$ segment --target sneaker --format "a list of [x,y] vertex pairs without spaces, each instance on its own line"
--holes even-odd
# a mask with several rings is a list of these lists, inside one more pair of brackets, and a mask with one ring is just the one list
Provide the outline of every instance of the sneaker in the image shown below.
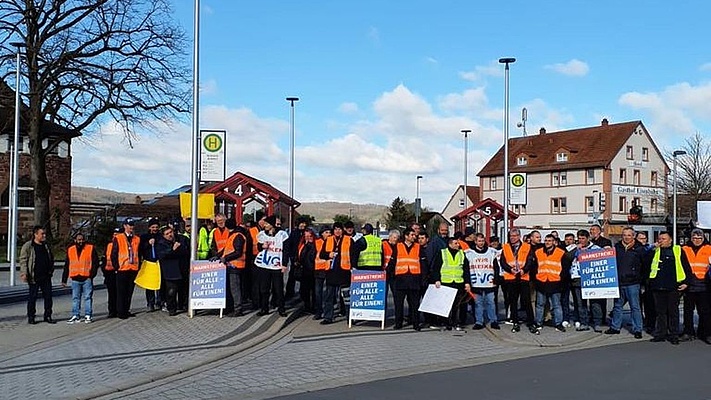
[[575,330],[578,331],[588,331],[591,329],[586,325],[584,325],[577,323],[576,322],[576,326]]
[[69,324],[73,324],[79,322],[80,320],[79,316],[73,316],[66,322]]
[[430,324],[429,327],[429,329],[436,330],[440,330],[442,327],[440,325],[436,324]]
[[83,320],[84,323],[88,324],[93,322],[93,320],[91,316],[87,315],[86,315]]
[[473,325],[472,329],[475,330],[481,330],[485,327],[481,324],[476,324],[474,325]]
[[457,331],[463,331],[464,329],[461,325],[457,325],[453,328]]
[[595,333],[601,333],[604,331],[601,328],[601,327],[594,325],[596,326],[592,326],[594,327],[592,328]]
[[515,333],[520,332],[520,325],[518,324],[514,324],[511,330],[512,333]]
[[559,332],[566,332],[566,327],[562,324],[555,326],[555,330]]
[[682,334],[679,338],[679,341],[684,342],[692,341],[696,338],[692,335],[691,335],[684,333],[686,334]]
[[614,329],[615,328],[610,328],[606,330],[605,329],[604,334],[611,335],[616,334],[620,334],[620,330]]
[[563,327],[568,328],[570,325],[571,324],[567,321],[563,321],[562,324]]
[[576,329],[576,330],[581,327],[581,323],[577,321],[574,324],[574,325]]
[[529,329],[530,333],[537,335],[540,335],[541,327],[535,324],[529,326]]
[[498,322],[493,322],[490,324],[490,328],[495,330],[499,330],[500,328],[500,326]]
[[642,332],[635,332],[634,334],[634,338],[637,339],[642,339],[643,335],[642,336]]
[[161,311],[164,312],[169,312],[169,311],[166,305],[164,305],[161,307]]

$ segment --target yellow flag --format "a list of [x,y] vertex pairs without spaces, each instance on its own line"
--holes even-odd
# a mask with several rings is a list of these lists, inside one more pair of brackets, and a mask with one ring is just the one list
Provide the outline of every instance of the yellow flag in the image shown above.
[[[213,193],[200,193],[198,196],[198,219],[210,219],[214,218],[215,196]],[[191,215],[191,193],[180,193],[180,200],[181,216],[188,219]]]
[[135,279],[135,284],[145,289],[150,290],[160,290],[161,276],[160,267],[158,262],[153,262],[144,260],[141,265],[141,267]]

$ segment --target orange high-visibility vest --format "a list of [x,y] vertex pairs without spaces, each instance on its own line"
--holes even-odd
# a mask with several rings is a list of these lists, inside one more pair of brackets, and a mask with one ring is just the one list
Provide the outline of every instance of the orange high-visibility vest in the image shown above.
[[[514,257],[512,248],[509,243],[505,243],[502,250],[505,258],[511,268],[515,268],[517,263],[519,268],[522,270],[528,258],[529,253],[531,249],[530,245],[527,243],[522,243],[517,254],[517,257]],[[503,276],[505,280],[515,280],[515,274],[509,273],[502,269]],[[528,274],[521,273],[520,278],[526,281],[530,280]]]
[[249,232],[252,238],[252,247],[251,251],[253,256],[256,256],[259,252],[257,236],[259,232],[259,228],[256,226],[250,228]]
[[336,237],[332,236],[328,238],[325,245],[327,252],[337,252],[340,258],[340,268],[343,270],[351,270],[350,253],[351,237],[344,235],[340,237],[340,249],[337,249]]
[[121,234],[116,237],[118,245],[118,251],[119,271],[137,271],[139,268],[139,249],[140,239],[137,235],[133,235],[130,244],[126,235],[127,234]]
[[238,232],[232,232],[228,238],[225,245],[223,254],[223,258],[228,255],[232,253],[236,250],[234,247],[234,241],[237,236],[241,236],[243,241],[242,252],[241,256],[234,260],[229,261],[229,265],[238,269],[244,269],[246,266],[246,238],[242,233]]
[[393,249],[391,245],[388,240],[383,240],[383,251],[384,261],[383,270],[385,270],[390,262],[392,258],[393,253]]
[[711,245],[707,244],[700,247],[697,253],[694,253],[693,249],[689,246],[682,246],[685,252],[693,273],[698,279],[704,279],[708,271],[709,264],[711,263]]
[[548,255],[542,247],[535,252],[536,259],[537,257],[538,269],[536,275],[536,279],[540,282],[557,282],[561,281],[562,263],[562,259],[565,253],[562,249],[556,247],[551,255]]
[[315,266],[315,270],[320,270],[325,271],[329,269],[329,265],[330,261],[328,260],[322,259],[319,255],[325,245],[325,241],[320,238],[315,240],[316,253]]
[[419,275],[421,272],[419,254],[420,247],[418,243],[414,243],[408,253],[408,250],[404,243],[398,243],[397,248],[397,253],[395,269],[395,275],[401,275],[408,274]]
[[76,244],[69,247],[67,254],[69,265],[69,278],[82,277],[89,278],[91,277],[93,245],[85,243],[83,251],[79,255]]
[[459,244],[461,250],[469,250],[470,248],[470,246],[465,242],[467,241],[462,240],[458,240]]
[[105,270],[108,271],[114,271],[114,268],[111,259],[111,255],[113,247],[113,241],[108,243],[106,250],[106,261]]
[[222,229],[222,231],[219,227],[213,229],[213,239],[215,242],[218,253],[224,249],[230,235],[230,231],[226,228]]

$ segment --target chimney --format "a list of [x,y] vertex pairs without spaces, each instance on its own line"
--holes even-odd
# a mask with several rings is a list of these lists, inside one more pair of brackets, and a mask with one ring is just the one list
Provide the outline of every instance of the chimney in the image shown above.
[[546,130],[545,127],[541,127],[539,131],[539,134],[542,135],[546,134]]
[[601,122],[601,126],[608,126],[609,124],[609,122],[607,118],[603,118]]

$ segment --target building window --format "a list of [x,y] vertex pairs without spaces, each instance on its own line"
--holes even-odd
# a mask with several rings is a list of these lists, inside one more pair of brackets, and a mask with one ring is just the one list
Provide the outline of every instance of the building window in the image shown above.
[[[7,142],[7,149],[8,151],[13,148],[14,142],[14,137],[13,135],[9,135],[8,134],[6,144]],[[23,137],[20,137],[18,143],[18,150],[20,153],[24,151],[25,146],[24,139]]]
[[594,184],[595,182],[595,170],[593,169],[587,169],[586,172],[586,183],[589,184]]
[[523,166],[527,165],[527,157],[523,156],[519,156],[517,159],[517,165],[519,166]]
[[556,161],[559,162],[567,162],[568,160],[568,154],[564,152],[559,152],[558,154],[557,152]]
[[633,146],[629,145],[627,146],[626,147],[626,157],[628,160],[632,160],[634,159],[634,155]]
[[[29,177],[22,177],[19,179],[18,192],[18,208],[34,208],[34,190],[30,181]],[[8,207],[9,203],[9,185],[2,194],[2,197],[0,201],[0,205],[4,207]]]
[[645,147],[643,147],[642,150],[642,161],[649,161],[649,149]]
[[619,203],[618,212],[622,213],[626,213],[627,211],[627,201],[625,196],[620,196],[619,199]]
[[658,200],[654,198],[652,198],[650,204],[651,212],[653,213],[657,213],[658,211]]
[[558,172],[552,172],[551,175],[551,186],[566,186],[567,184],[567,171],[560,171]]
[[640,170],[633,170],[633,184],[636,185],[640,185],[640,179],[641,181],[640,174]]
[[554,214],[559,214],[566,213],[567,211],[567,198],[563,197],[557,197],[555,198],[551,198],[551,212]]
[[586,196],[585,199],[585,209],[587,213],[591,213],[594,212],[594,196]]
[[638,197],[634,197],[632,201],[632,206],[640,206],[641,204],[641,199]]
[[493,177],[489,179],[490,186],[490,190],[495,190],[497,189],[496,178],[497,177]]
[[626,175],[626,169],[622,168],[619,172],[619,183],[624,184],[628,183],[627,182]]
[[651,171],[651,185],[656,187],[657,186],[658,176],[657,171]]

